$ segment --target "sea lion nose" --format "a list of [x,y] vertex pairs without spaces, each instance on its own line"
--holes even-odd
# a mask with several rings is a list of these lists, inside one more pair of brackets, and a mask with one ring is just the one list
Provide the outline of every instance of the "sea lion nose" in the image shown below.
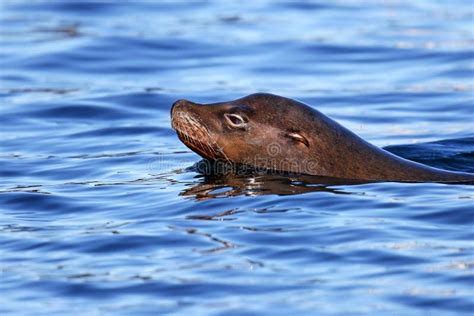
[[177,101],[173,103],[172,108],[183,106],[190,103],[191,102],[185,99],[181,99],[177,100]]
[[171,108],[171,115],[177,110],[181,108],[182,109],[188,105],[193,104],[193,103],[185,99],[180,99],[173,103],[173,104]]

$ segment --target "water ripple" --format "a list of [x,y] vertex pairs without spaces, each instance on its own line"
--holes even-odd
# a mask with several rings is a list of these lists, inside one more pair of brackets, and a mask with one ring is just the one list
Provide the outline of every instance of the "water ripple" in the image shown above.
[[109,3],[93,1],[13,1],[2,3],[0,22],[0,99],[1,140],[0,145],[0,232],[2,315],[62,315],[66,314],[117,315],[195,314],[204,315],[455,315],[472,315],[474,262],[473,186],[429,183],[352,183],[302,176],[201,174],[200,158],[180,143],[170,125],[169,113],[172,102],[182,98],[204,103],[221,102],[262,90],[298,99],[335,119],[361,137],[400,156],[440,168],[474,173],[473,76],[472,6],[461,0],[447,2],[371,1],[254,1],[245,3],[213,0],[185,2],[170,1]]

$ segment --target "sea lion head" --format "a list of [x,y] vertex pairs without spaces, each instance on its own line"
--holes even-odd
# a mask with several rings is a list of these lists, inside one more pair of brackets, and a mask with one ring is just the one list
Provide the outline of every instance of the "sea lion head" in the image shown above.
[[176,131],[179,138],[185,145],[206,159],[215,160],[222,159],[235,163],[271,169],[302,173],[310,173],[305,168],[314,168],[315,161],[307,161],[316,145],[309,133],[312,129],[312,124],[315,117],[314,112],[310,107],[293,100],[271,94],[257,93],[233,101],[209,104],[199,104],[186,100],[179,100],[174,103],[171,110],[172,126]]
[[474,175],[460,172],[452,172],[434,168],[400,158],[365,141],[347,129],[318,111],[298,101],[270,94],[257,93],[229,102],[206,104],[199,104],[184,100],[177,100],[171,109],[172,125],[183,143],[204,158],[215,161],[223,160],[235,164],[251,166],[251,170],[257,169],[274,170],[278,172],[304,174],[334,178],[378,181],[385,180],[408,181],[437,181],[441,182],[472,181]]

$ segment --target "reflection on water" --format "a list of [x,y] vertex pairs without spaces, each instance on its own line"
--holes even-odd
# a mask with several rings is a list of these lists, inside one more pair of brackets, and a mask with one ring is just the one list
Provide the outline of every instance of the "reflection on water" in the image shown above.
[[194,164],[201,159],[183,146],[170,126],[169,110],[173,101],[183,98],[209,103],[233,99],[256,92],[267,92],[294,98],[310,104],[367,140],[404,157],[437,167],[468,172],[474,172],[473,109],[473,7],[468,1],[250,1],[138,1],[117,3],[92,1],[1,1],[0,5],[0,286],[2,315],[186,315],[460,315],[471,315],[473,307],[473,185],[424,183],[344,183],[336,180],[292,175],[204,173]]
[[332,189],[330,185],[350,185],[364,182],[359,182],[333,178],[309,176],[300,174],[286,175],[279,172],[275,172],[264,170],[249,170],[249,166],[237,166],[220,162],[211,162],[206,160],[202,160],[187,170],[202,173],[190,187],[185,189],[180,195],[193,197],[198,200],[203,200],[221,197],[228,197],[242,195],[248,196],[269,195],[288,195],[299,194],[322,191],[338,194],[349,194],[342,190]]
[[[322,191],[340,194],[345,194],[345,192],[330,188],[309,178],[304,181],[305,177],[303,176],[290,177],[271,175],[248,176],[240,175],[228,175],[219,177],[211,177],[205,176],[202,181],[183,191],[180,195],[187,196],[192,196],[199,200],[204,199],[242,195],[248,196],[269,194],[278,195],[288,195]],[[327,183],[325,180],[323,183]]]

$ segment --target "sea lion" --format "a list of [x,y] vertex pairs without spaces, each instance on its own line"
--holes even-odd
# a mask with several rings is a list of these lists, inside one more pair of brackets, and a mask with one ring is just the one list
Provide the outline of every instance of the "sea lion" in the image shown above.
[[367,142],[347,129],[318,111],[303,103],[285,97],[264,93],[257,93],[232,101],[209,104],[199,104],[186,100],[177,100],[171,108],[171,122],[179,138],[186,146],[208,160],[221,160],[263,169],[326,177],[356,180],[373,181],[442,182],[457,182],[474,181],[474,174],[442,170],[404,159],[377,147]]

